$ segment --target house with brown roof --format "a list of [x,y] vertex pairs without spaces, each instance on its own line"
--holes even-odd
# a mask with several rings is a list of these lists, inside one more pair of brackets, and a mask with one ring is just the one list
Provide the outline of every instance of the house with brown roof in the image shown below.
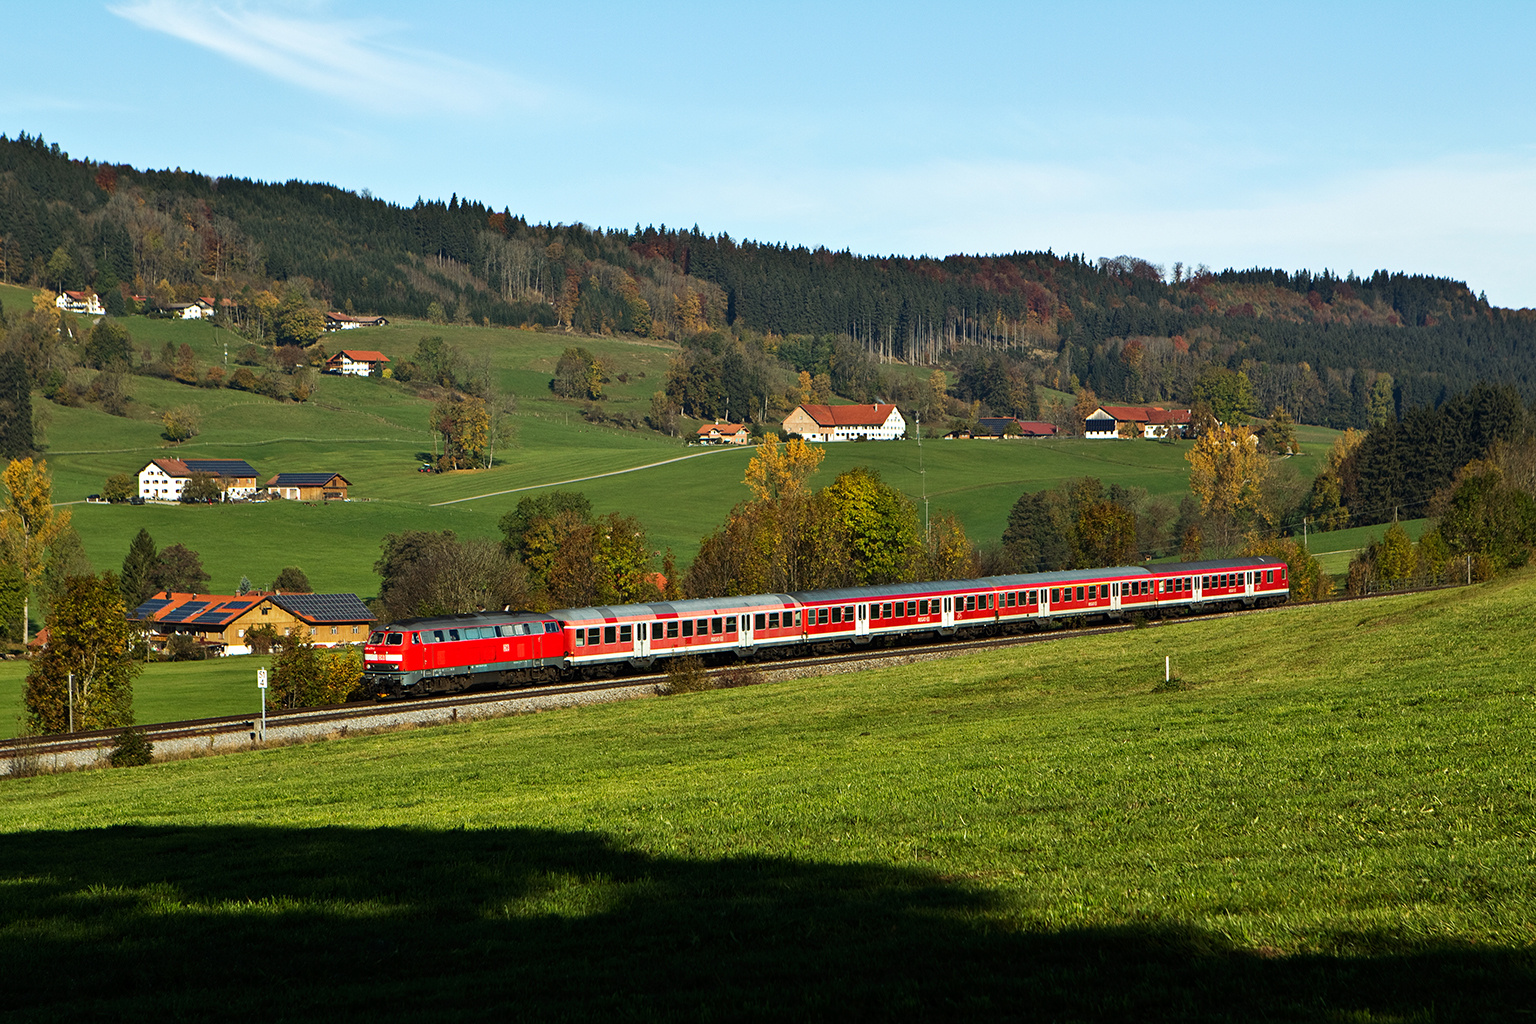
[[744,445],[750,442],[750,429],[744,424],[717,423],[705,424],[698,428],[696,438],[699,443]]
[[904,438],[906,431],[906,421],[895,405],[889,404],[835,406],[821,405],[800,405],[782,422],[785,433],[797,434],[806,441],[821,442],[856,440],[888,440]]
[[363,327],[388,325],[389,321],[384,316],[357,316],[332,311],[324,314],[325,329],[329,331],[342,330],[350,330]]
[[1059,429],[1053,424],[1040,421],[1025,421],[1014,418],[1000,417],[981,417],[974,428],[963,428],[945,435],[946,439],[1000,439],[1054,437]]
[[1157,439],[1187,436],[1191,419],[1191,409],[1170,409],[1159,406],[1104,406],[1097,409],[1085,419],[1084,437],[1091,439],[1121,439],[1141,437]]
[[203,473],[215,477],[222,494],[229,499],[246,499],[255,494],[257,473],[245,460],[216,460],[160,458],[152,460],[138,472],[138,496],[146,500],[159,501],[179,501],[186,485],[195,474]]
[[324,372],[345,375],[370,376],[374,367],[390,361],[388,357],[377,351],[367,350],[341,350],[330,357],[324,367]]
[[364,642],[375,618],[355,594],[297,594],[252,592],[242,595],[219,595],[160,592],[133,610],[127,618],[148,632],[150,645],[164,651],[172,635],[179,633],[191,635],[197,643],[215,654],[250,654],[249,630],[270,624],[278,636],[292,635],[301,629],[311,634],[314,645],[326,647]]
[[104,315],[105,311],[97,294],[93,291],[64,291],[56,297],[55,304],[59,309],[72,313],[97,316]]
[[349,481],[338,473],[318,472],[301,472],[297,473],[280,473],[271,478],[265,485],[268,492],[275,492],[284,499],[310,501],[348,500]]

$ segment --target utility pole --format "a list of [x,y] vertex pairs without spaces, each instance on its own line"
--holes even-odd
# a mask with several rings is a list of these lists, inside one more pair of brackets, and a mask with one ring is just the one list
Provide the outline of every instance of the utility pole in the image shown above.
[[68,731],[73,734],[74,728],[73,703],[73,672],[67,674],[68,684]]

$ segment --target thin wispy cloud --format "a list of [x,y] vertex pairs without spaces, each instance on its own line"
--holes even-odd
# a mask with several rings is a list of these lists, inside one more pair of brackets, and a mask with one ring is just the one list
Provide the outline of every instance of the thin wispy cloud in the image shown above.
[[394,45],[388,38],[401,27],[386,22],[324,18],[268,5],[208,2],[204,0],[130,0],[107,8],[113,13],[143,28],[172,36],[302,88],[381,113],[403,115],[481,116],[505,108],[530,108],[541,100],[535,89],[509,75],[443,55]]

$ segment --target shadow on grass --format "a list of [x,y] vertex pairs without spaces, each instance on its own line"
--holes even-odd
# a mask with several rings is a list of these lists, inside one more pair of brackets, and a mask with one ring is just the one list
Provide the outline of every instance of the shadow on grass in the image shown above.
[[1004,926],[987,893],[918,869],[810,864],[768,857],[694,861],[629,852],[601,835],[532,830],[294,829],[255,827],[122,827],[100,830],[0,835],[0,1014],[13,1021],[99,1018],[422,1019],[598,1019],[887,1018],[1488,1020],[1529,1015],[1536,977],[1531,950],[1408,946],[1378,937],[1355,937],[1375,953],[1353,957],[1268,957],[1240,951],[1215,934],[1157,922],[1096,930],[1024,931]]

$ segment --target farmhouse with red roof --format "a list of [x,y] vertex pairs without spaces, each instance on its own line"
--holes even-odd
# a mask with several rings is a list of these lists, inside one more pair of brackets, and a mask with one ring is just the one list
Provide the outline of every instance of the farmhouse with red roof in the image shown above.
[[371,375],[375,366],[389,362],[389,358],[378,351],[366,350],[342,350],[329,357],[324,368],[325,372],[344,375],[367,376]]
[[1084,436],[1090,439],[1120,439],[1140,436],[1156,439],[1187,436],[1191,418],[1191,409],[1168,409],[1158,406],[1104,406],[1097,409],[1086,418]]
[[807,441],[820,442],[855,440],[888,440],[904,438],[906,431],[906,421],[894,404],[838,405],[800,405],[782,423],[786,433],[797,434]]

